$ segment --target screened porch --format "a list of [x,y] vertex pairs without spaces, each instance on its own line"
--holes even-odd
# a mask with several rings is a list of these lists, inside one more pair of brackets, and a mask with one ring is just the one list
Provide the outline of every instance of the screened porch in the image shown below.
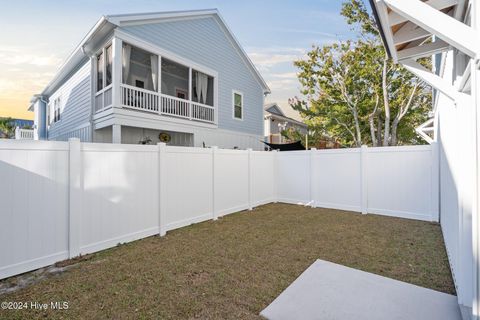
[[[178,118],[216,124],[215,88],[216,82],[215,76],[199,70],[195,67],[160,55],[114,38],[114,41],[103,48],[95,57],[95,111],[99,112],[112,107],[124,108]],[[115,44],[119,55],[115,55]]]

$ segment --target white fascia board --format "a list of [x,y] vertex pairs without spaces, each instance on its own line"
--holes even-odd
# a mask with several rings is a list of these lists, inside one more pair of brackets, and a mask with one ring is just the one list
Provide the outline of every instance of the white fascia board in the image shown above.
[[[433,8],[439,10],[440,10],[454,6],[458,4],[458,0],[431,0],[424,2]],[[408,19],[392,10],[388,15],[389,22],[390,26],[396,25],[404,22],[408,21]]]
[[476,57],[480,51],[480,45],[478,41],[478,33],[472,28],[419,0],[382,0],[394,11],[403,16],[415,24],[427,31],[437,36],[471,57]]
[[434,55],[435,54],[446,51],[450,48],[449,44],[441,40],[437,40],[437,41],[419,46],[404,49],[397,52],[398,58],[399,60],[410,59],[417,59]]
[[384,32],[386,44],[387,45],[392,58],[396,62],[398,61],[397,56],[397,51],[395,45],[393,41],[393,34],[388,22],[388,8],[383,0],[375,0],[375,5],[377,9],[378,17],[380,21],[381,26],[379,26]]

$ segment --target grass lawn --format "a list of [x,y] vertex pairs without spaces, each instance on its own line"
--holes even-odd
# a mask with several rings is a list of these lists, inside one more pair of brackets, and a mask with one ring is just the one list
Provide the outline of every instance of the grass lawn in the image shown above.
[[322,259],[452,294],[455,293],[439,224],[373,215],[365,215],[329,209],[313,209],[297,205],[269,204],[247,212],[233,214],[214,221],[209,221],[169,232],[162,238],[155,236],[91,255],[59,274],[50,276],[30,286],[0,297],[0,301],[36,301],[42,303],[53,301],[69,301],[69,309],[64,311],[36,311],[32,310],[10,311],[0,310],[0,319],[52,318],[113,319],[141,318],[182,319],[202,318],[259,319],[258,313],[269,304],[316,259]]

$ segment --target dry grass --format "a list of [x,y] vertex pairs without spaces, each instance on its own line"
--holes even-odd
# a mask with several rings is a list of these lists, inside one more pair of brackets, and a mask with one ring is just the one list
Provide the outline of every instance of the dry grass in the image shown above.
[[0,297],[0,301],[37,301],[43,303],[53,301],[69,301],[69,309],[65,311],[0,311],[1,319],[50,318],[115,319],[140,318],[183,319],[202,318],[259,319],[258,314],[310,265],[318,258],[449,293],[455,293],[452,282],[439,224],[371,215],[365,215],[326,209],[315,209],[283,204],[272,204],[257,208],[253,211],[233,214],[214,222],[209,221],[170,232],[163,238],[152,237],[98,253],[70,268],[64,273],[48,277],[33,285]]

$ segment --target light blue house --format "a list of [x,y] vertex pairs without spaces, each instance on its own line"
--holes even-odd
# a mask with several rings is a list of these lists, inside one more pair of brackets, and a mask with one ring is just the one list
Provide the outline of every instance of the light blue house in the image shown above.
[[103,16],[85,37],[41,94],[34,95],[29,109],[35,112],[35,139],[62,140],[75,136],[86,142],[138,143],[153,143],[164,141],[172,145],[193,146],[216,145],[222,148],[246,148],[263,149],[261,143],[264,132],[263,108],[265,96],[270,92],[268,87],[217,11],[208,10]]

